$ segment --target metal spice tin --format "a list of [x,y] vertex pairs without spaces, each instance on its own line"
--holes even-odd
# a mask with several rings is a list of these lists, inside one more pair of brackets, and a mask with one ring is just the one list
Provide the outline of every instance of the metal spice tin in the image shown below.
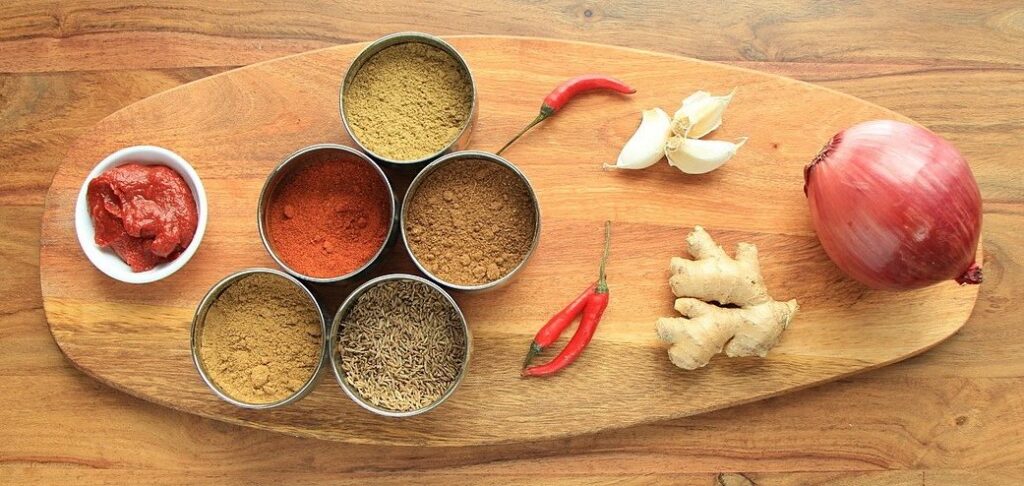
[[[268,176],[260,194],[257,213],[259,234],[264,247],[277,264],[291,275],[310,282],[324,284],[338,283],[362,275],[382,260],[397,238],[395,227],[397,223],[397,202],[391,182],[380,167],[364,154],[352,148],[342,145],[325,143],[306,146],[287,156]],[[275,190],[280,183],[291,171],[300,166],[307,160],[306,156],[319,151],[338,151],[344,154],[356,157],[373,168],[380,177],[387,189],[390,208],[388,230],[384,240],[377,253],[360,267],[346,274],[332,277],[314,277],[298,272],[285,263],[275,251],[269,239],[267,224],[268,209]]]
[[[401,207],[400,222],[402,240],[411,259],[419,270],[433,280],[446,287],[471,293],[488,291],[506,285],[527,263],[539,244],[541,229],[541,216],[539,203],[536,194],[532,185],[525,175],[513,164],[500,156],[487,152],[472,150],[466,150],[449,154],[433,162],[423,169],[412,181],[406,193]],[[428,178],[431,173],[446,164],[469,159],[478,159],[493,162],[510,170],[523,181],[532,202],[535,218],[535,228],[531,245],[520,263],[512,271],[496,280],[482,284],[470,285],[462,285],[448,282],[429,271],[409,248],[407,229],[407,210],[411,201],[420,185]]]
[[[468,369],[472,348],[471,333],[462,310],[451,296],[439,286],[432,282],[419,276],[398,273],[380,276],[370,280],[361,285],[350,294],[340,306],[331,324],[327,348],[332,369],[338,383],[346,395],[363,408],[375,414],[390,417],[411,417],[425,413],[438,407],[452,395],[461,383]],[[417,410],[405,411],[394,411],[378,407],[362,397],[346,380],[340,357],[335,349],[341,332],[340,325],[342,321],[363,293],[381,283],[395,280],[411,280],[423,283],[444,297],[453,308],[458,317],[465,335],[465,360],[454,381],[448,390],[431,404]]]
[[[239,271],[224,278],[215,284],[202,299],[192,320],[190,332],[190,349],[193,362],[204,383],[221,399],[241,408],[263,410],[280,408],[300,400],[315,388],[327,358],[329,344],[325,317],[313,294],[295,278],[281,271],[267,268],[252,268]],[[315,309],[321,325],[321,349],[320,356],[308,381],[293,394],[277,402],[265,403],[250,403],[241,401],[228,395],[217,386],[208,374],[199,355],[200,340],[207,312],[223,291],[242,278],[261,273],[270,274],[284,278],[301,289],[304,295],[308,296],[310,303]]]
[[[357,146],[376,160],[393,167],[421,167],[433,159],[449,153],[464,149],[468,146],[471,133],[476,121],[478,111],[477,88],[471,70],[462,55],[452,46],[440,38],[428,34],[416,32],[400,32],[385,36],[371,43],[358,54],[347,69],[339,94],[339,107],[342,121],[346,131]],[[470,115],[458,136],[442,149],[423,158],[412,160],[396,160],[381,156],[365,147],[354,134],[346,116],[344,106],[344,95],[350,83],[365,62],[383,49],[396,45],[411,42],[426,44],[443,50],[455,59],[468,76],[472,92]]]

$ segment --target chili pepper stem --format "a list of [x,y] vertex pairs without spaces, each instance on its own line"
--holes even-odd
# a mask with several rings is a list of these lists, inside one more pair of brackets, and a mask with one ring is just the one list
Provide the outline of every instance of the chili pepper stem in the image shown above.
[[519,132],[500,149],[495,154],[499,155],[503,152],[529,130],[555,113],[555,110],[545,105],[541,109],[539,115]]
[[605,239],[604,250],[599,271],[599,277],[595,293],[607,293],[608,289],[606,281],[606,265],[609,255],[610,249],[611,227],[611,221],[605,221]]
[[534,341],[531,344],[528,352],[524,360],[523,367],[525,369],[536,355],[542,352],[543,348]]

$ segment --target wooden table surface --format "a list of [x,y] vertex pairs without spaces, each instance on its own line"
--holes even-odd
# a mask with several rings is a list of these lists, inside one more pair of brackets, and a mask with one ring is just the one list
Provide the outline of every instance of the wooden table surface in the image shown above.
[[[1019,0],[974,2],[892,1],[663,1],[641,6],[637,2],[535,1],[503,5],[478,2],[394,2],[263,2],[138,1],[25,2],[6,0],[0,8],[0,296],[0,484],[179,484],[187,481],[224,484],[396,483],[576,483],[661,482],[677,484],[1023,484],[1024,474],[1024,305],[1014,300],[1024,294],[1024,6]],[[107,388],[73,368],[54,345],[43,316],[38,281],[38,238],[43,199],[51,177],[73,139],[98,120],[129,103],[185,82],[259,61],[412,28],[441,35],[498,34],[556,37],[621,45],[706,59],[791,76],[840,90],[908,115],[954,142],[970,161],[983,193],[986,276],[973,316],[960,333],[927,354],[890,367],[798,393],[710,414],[578,438],[504,446],[436,449],[356,446],[297,438],[220,423],[160,407]]]

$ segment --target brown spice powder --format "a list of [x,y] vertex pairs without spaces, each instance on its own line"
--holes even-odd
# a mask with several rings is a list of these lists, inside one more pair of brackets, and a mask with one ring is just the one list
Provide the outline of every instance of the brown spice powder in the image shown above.
[[407,213],[406,228],[410,250],[431,273],[448,282],[461,285],[477,285],[495,281],[511,272],[524,260],[533,241],[537,217],[527,186],[512,170],[491,161],[476,159],[465,159],[447,163],[429,174],[412,197]]
[[272,274],[254,274],[239,279],[222,292],[208,310],[201,333],[199,352],[201,361],[209,377],[223,392],[239,401],[259,404],[277,402],[295,393],[312,377],[322,353],[321,325],[318,313],[306,294],[287,279]]
[[388,47],[375,54],[362,65],[345,90],[343,106],[348,123],[359,142],[374,153],[392,160],[414,160],[426,157],[443,149],[455,139],[470,118],[472,105],[472,85],[469,75],[458,61],[444,50],[424,43],[412,42]]

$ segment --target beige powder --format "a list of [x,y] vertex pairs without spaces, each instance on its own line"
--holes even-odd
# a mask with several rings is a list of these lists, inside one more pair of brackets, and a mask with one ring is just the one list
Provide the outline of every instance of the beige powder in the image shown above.
[[201,333],[199,355],[209,377],[227,395],[242,402],[258,404],[277,402],[295,393],[311,378],[321,357],[322,348],[320,319],[314,305],[304,291],[285,278],[270,274],[253,274],[236,281],[221,293],[208,310]]

